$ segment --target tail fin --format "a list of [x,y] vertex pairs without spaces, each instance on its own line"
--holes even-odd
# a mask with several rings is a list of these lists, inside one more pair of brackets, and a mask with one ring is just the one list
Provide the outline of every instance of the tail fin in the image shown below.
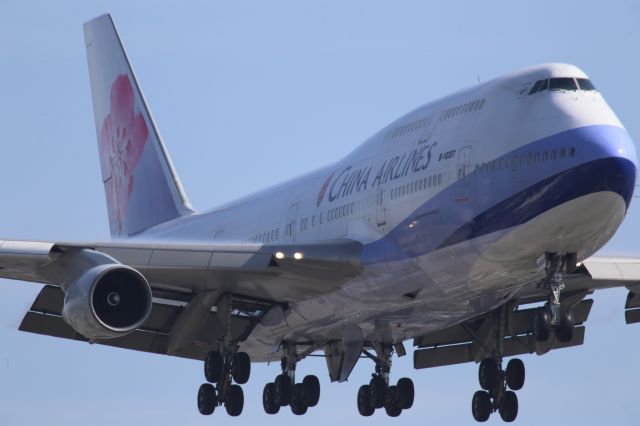
[[139,233],[153,226],[192,212],[191,208],[152,117],[111,17],[106,13],[84,24],[84,31],[102,175],[106,196],[110,227],[112,237],[128,237]]

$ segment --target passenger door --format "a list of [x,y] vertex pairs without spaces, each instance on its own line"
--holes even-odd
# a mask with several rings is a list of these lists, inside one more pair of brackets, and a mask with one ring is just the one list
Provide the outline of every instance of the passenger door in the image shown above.
[[471,193],[473,180],[471,175],[473,171],[473,167],[472,150],[471,146],[464,146],[458,151],[457,168],[457,178],[458,182],[457,186],[458,188],[456,196],[458,202],[467,202]]

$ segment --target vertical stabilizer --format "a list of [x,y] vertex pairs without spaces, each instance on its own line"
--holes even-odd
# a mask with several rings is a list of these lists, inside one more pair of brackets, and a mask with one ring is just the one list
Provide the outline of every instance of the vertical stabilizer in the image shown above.
[[105,188],[111,233],[112,237],[128,237],[139,233],[153,226],[192,212],[191,208],[152,117],[111,17],[107,13],[84,24],[84,31],[103,183]]

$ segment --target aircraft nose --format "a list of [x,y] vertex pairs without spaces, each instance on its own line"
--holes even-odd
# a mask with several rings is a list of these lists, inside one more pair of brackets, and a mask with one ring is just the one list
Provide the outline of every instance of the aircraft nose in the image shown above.
[[599,185],[601,189],[616,192],[623,197],[628,208],[635,186],[637,167],[637,156],[635,146],[629,134],[624,128],[609,126],[596,126],[586,130],[581,137],[582,141],[577,141],[583,148],[583,152],[594,165],[593,171],[598,174],[601,181]]

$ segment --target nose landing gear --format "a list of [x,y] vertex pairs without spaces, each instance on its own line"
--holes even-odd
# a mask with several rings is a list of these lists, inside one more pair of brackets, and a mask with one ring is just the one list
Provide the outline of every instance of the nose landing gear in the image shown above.
[[549,300],[547,304],[537,312],[534,318],[533,327],[534,334],[538,342],[542,342],[546,341],[553,331],[557,340],[561,342],[568,342],[572,340],[574,331],[575,322],[572,308],[561,304],[561,293],[565,286],[563,279],[563,271],[570,271],[575,269],[576,262],[576,258],[575,254],[570,254],[560,255],[556,253],[545,253],[545,266],[546,276],[541,285],[549,291]]

